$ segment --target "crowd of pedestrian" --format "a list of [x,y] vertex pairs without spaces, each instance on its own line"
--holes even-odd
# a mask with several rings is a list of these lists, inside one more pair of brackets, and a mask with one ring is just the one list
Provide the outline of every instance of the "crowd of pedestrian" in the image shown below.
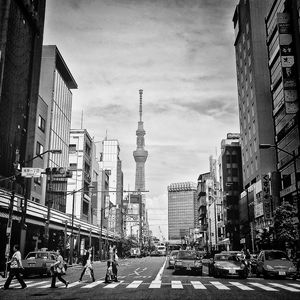
[[[22,263],[21,254],[19,250],[19,245],[13,245],[13,254],[11,258],[7,263],[7,266],[9,270],[9,274],[7,279],[4,285],[3,289],[8,289],[11,282],[14,277],[18,280],[20,284],[22,289],[28,288],[23,279],[22,274],[24,270]],[[116,245],[110,245],[108,250],[107,257],[107,266],[105,278],[105,283],[118,282],[118,257],[117,252]],[[56,252],[57,254],[55,263],[52,264],[50,268],[52,278],[51,283],[51,288],[56,288],[56,279],[62,282],[67,289],[70,281],[66,281],[63,277],[66,273],[67,265],[63,258],[59,249]],[[92,246],[86,250],[84,250],[84,254],[82,258],[82,268],[80,276],[79,281],[82,281],[83,276],[87,275],[95,282],[93,263]]]

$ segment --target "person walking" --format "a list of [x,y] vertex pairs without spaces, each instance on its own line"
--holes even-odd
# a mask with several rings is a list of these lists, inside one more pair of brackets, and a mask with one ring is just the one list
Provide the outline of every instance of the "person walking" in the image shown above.
[[11,282],[15,276],[21,285],[22,289],[28,288],[24,281],[20,273],[23,268],[21,258],[21,254],[19,250],[19,245],[14,245],[13,248],[14,253],[12,256],[11,260],[6,263],[10,264],[10,268],[9,275],[4,285],[3,289],[8,289]]
[[85,273],[88,272],[91,277],[94,283],[95,281],[93,268],[92,261],[92,247],[90,247],[87,252],[83,260],[83,264],[85,261],[84,267],[81,274],[79,281],[82,281],[82,278]]
[[56,288],[55,283],[56,285],[56,277],[62,282],[65,284],[66,288],[68,287],[69,281],[65,281],[63,277],[61,276],[65,274],[65,269],[64,265],[65,263],[61,254],[60,250],[58,248],[57,253],[56,261],[55,263],[51,265],[52,273],[52,279],[51,288]]
[[110,245],[108,251],[107,269],[107,270],[105,278],[105,283],[109,283],[112,282],[113,278],[113,274],[112,267],[113,269],[114,252],[114,246],[112,245]]
[[118,260],[117,250],[115,246],[114,245],[114,249],[112,266],[113,279],[115,282],[119,282],[118,277],[117,279],[118,268],[118,264],[119,266],[118,262],[119,258]]

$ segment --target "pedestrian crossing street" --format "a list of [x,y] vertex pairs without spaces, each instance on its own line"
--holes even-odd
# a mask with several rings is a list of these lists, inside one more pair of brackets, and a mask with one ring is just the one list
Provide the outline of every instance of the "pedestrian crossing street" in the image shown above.
[[[69,284],[68,288],[93,289],[91,288],[99,287],[106,289],[124,288],[129,289],[136,289],[140,287],[145,287],[151,289],[159,289],[165,287],[173,289],[183,289],[187,286],[196,290],[203,290],[214,289],[223,291],[237,289],[247,291],[261,290],[271,292],[288,291],[296,293],[300,293],[300,283],[290,283],[262,282],[264,283],[259,282],[243,281],[242,283],[237,281],[220,282],[220,281],[213,280],[205,282],[197,281],[183,282],[179,280],[174,280],[170,282],[155,281],[149,282],[145,282],[142,280],[134,280],[131,282],[126,282],[123,280],[107,284],[102,280],[98,280],[94,282],[84,281],[76,281]],[[37,282],[32,280],[25,280],[28,288],[46,289],[50,288],[51,280],[46,280]],[[13,280],[9,288],[19,288],[20,284],[17,280]],[[65,288],[64,284],[58,281],[55,285],[59,288]],[[0,282],[1,288],[4,284],[5,280],[1,278]]]

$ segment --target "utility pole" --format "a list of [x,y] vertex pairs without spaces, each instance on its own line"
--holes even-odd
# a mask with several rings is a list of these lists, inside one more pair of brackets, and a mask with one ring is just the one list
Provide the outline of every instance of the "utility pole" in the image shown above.
[[[19,162],[20,156],[19,149],[16,149],[15,154],[15,162],[13,163],[14,169],[14,175],[12,185],[12,190],[9,207],[8,212],[9,210],[6,233],[7,237],[7,241],[5,253],[7,263],[9,261],[10,251],[11,235],[13,220],[13,211],[15,194],[16,184],[16,176],[20,167]],[[5,273],[5,278],[7,275],[7,268],[8,264],[6,264]]]

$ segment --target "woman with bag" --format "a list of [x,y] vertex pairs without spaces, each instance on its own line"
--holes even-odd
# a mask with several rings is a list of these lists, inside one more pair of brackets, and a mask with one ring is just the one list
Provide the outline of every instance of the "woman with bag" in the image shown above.
[[61,276],[65,274],[65,263],[62,256],[61,255],[60,250],[57,250],[57,254],[56,261],[55,263],[51,265],[52,273],[52,281],[51,288],[56,288],[55,283],[56,285],[56,277],[62,282],[65,284],[66,288],[68,287],[69,282],[64,280]]
[[95,281],[93,269],[92,260],[92,247],[90,247],[87,252],[83,261],[85,261],[85,264],[80,277],[79,281],[82,281],[82,278],[84,274],[89,275],[92,279],[94,283]]
[[22,288],[23,289],[27,288],[27,286],[24,281],[20,273],[23,268],[21,258],[21,254],[19,250],[19,245],[14,245],[13,248],[14,253],[10,261],[6,262],[9,264],[10,264],[10,269],[9,276],[6,281],[4,285],[3,289],[8,289],[13,277],[16,277],[20,284],[21,284]]

